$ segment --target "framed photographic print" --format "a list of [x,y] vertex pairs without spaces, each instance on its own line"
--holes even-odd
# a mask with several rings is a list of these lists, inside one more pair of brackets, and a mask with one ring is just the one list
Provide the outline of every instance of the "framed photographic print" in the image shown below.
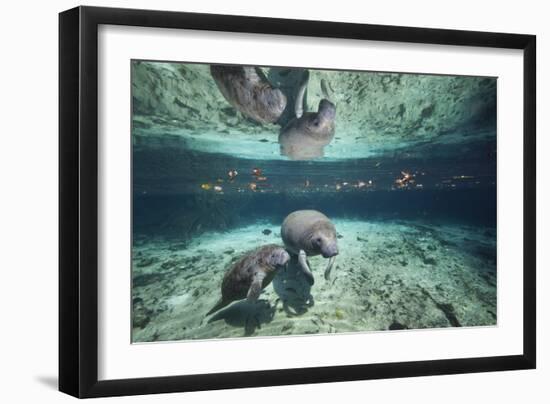
[[535,368],[535,36],[524,35],[156,11],[80,7],[60,13],[60,390],[78,398]]

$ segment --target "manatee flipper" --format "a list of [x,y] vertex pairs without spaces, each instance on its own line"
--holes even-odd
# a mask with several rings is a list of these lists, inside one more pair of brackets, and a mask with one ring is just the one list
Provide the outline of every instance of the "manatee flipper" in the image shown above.
[[328,280],[330,279],[330,274],[336,258],[336,256],[333,256],[329,258],[329,261],[325,270],[324,275],[325,279]]
[[323,98],[330,99],[331,97],[331,92],[328,90],[332,90],[330,83],[328,83],[325,79],[321,79],[320,85],[323,96]]
[[263,281],[266,276],[266,275],[265,271],[256,271],[252,282],[247,294],[247,300],[253,302],[257,301],[260,295],[262,288]]
[[304,102],[305,94],[309,80],[309,71],[305,69],[304,77],[302,82],[298,90],[295,102],[295,114],[296,118],[300,118],[303,114],[304,110],[303,106]]
[[300,250],[298,256],[298,261],[303,272],[309,284],[312,285],[314,284],[314,278],[312,273],[308,265],[306,252],[304,250]]
[[213,313],[228,305],[231,302],[227,302],[222,299],[220,299],[216,304],[206,315],[207,316],[208,316]]

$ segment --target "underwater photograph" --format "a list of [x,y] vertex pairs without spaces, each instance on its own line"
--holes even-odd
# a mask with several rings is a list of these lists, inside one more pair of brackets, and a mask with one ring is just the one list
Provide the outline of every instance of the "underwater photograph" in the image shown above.
[[497,77],[488,77],[234,65],[131,60],[132,138],[132,291],[131,314],[133,343],[300,335],[497,326],[497,153]]

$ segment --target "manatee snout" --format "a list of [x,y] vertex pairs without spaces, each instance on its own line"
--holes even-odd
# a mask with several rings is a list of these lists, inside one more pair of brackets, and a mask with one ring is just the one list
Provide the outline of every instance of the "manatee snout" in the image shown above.
[[339,253],[337,244],[335,240],[333,241],[328,243],[322,247],[321,252],[322,256],[325,258],[330,258],[335,256]]
[[314,250],[317,250],[317,254],[321,254],[325,258],[329,258],[334,257],[339,254],[336,238],[330,233],[332,233],[331,229],[326,229],[321,233],[326,233],[318,235],[312,239],[312,246]]

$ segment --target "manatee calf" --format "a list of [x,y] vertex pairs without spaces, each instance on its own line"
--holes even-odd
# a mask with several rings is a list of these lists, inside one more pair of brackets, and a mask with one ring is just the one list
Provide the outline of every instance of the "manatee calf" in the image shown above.
[[228,305],[234,301],[246,298],[250,301],[256,301],[259,297],[260,293],[272,280],[279,268],[285,266],[288,262],[290,258],[289,254],[281,247],[273,244],[260,247],[247,253],[231,266],[224,276],[221,287],[221,291],[222,297],[212,309],[206,314],[207,316],[215,312]]
[[292,254],[298,256],[298,261],[301,268],[306,275],[310,283],[314,284],[314,279],[308,264],[307,257],[312,256],[321,255],[325,258],[330,258],[324,273],[325,279],[329,280],[331,270],[334,264],[335,257],[338,253],[337,238],[336,229],[329,219],[323,213],[313,210],[299,210],[288,215],[283,222],[281,230],[281,235],[286,248]]
[[297,117],[289,122],[281,131],[278,139],[282,154],[294,160],[308,160],[324,156],[324,147],[332,141],[335,131],[335,122],[336,109],[335,105],[326,99],[322,99],[319,104],[318,112],[306,112],[299,116],[300,111],[296,108]]
[[273,87],[265,76],[260,68],[251,66],[211,65],[210,69],[212,77],[215,81],[217,86],[224,97],[230,104],[244,115],[253,120],[260,123],[275,123],[279,118],[285,109],[287,104],[287,99],[281,90]]

